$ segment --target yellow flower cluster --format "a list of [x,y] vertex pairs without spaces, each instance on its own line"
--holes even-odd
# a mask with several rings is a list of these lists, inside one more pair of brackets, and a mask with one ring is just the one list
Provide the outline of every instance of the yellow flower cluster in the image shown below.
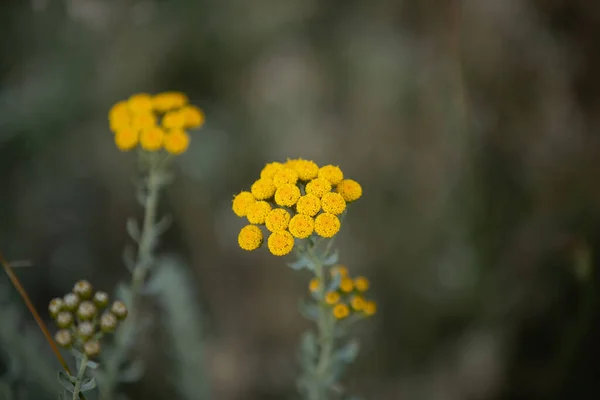
[[253,183],[249,191],[243,191],[235,196],[233,200],[232,209],[237,216],[246,218],[251,225],[242,228],[238,237],[238,242],[241,248],[249,251],[257,249],[263,242],[262,231],[255,225],[265,225],[270,234],[266,243],[272,254],[280,256],[288,254],[292,251],[295,239],[305,239],[314,234],[326,238],[332,238],[339,230],[341,225],[338,216],[345,211],[347,203],[354,201],[362,196],[362,187],[355,180],[345,179],[341,169],[333,165],[319,166],[313,161],[301,159],[288,159],[286,163],[276,162],[268,163],[261,171],[260,178]]
[[[366,300],[364,296],[369,288],[369,282],[367,278],[361,276],[354,278],[350,278],[347,268],[341,265],[336,265],[331,270],[331,275],[334,279],[339,275],[340,283],[338,289],[326,292],[323,300],[327,305],[331,306],[333,315],[338,319],[343,319],[349,316],[351,312],[360,313],[365,316],[371,316],[375,314],[376,310],[376,303],[371,300]],[[320,291],[321,283],[317,278],[313,278],[309,284],[309,290],[313,293]]]
[[110,129],[114,132],[115,143],[120,151],[130,151],[139,145],[144,151],[155,152],[162,149],[171,154],[178,155],[187,150],[190,140],[186,130],[200,127],[204,122],[204,113],[198,108],[188,104],[188,99],[185,94],[178,92],[165,92],[153,96],[145,93],[135,94],[128,99],[115,104],[109,112]]

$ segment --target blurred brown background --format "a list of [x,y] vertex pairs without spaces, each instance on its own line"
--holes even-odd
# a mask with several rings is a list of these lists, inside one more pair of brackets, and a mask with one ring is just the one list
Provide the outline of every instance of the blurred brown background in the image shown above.
[[[304,295],[309,274],[294,271],[264,250],[246,253],[237,247],[237,232],[244,223],[230,211],[232,195],[250,186],[265,162],[301,157],[340,165],[347,176],[362,182],[365,195],[350,210],[338,242],[343,264],[371,279],[380,312],[356,331],[362,342],[361,355],[345,379],[351,391],[371,400],[403,399],[448,400],[479,399],[597,399],[599,394],[596,371],[599,332],[597,249],[600,244],[600,140],[599,133],[600,2],[587,0],[506,1],[484,0],[457,1],[176,0],[37,0],[4,2],[0,9],[0,250],[10,259],[31,259],[36,265],[18,270],[20,278],[42,311],[50,298],[68,291],[75,280],[85,277],[107,291],[129,276],[120,258],[128,238],[124,228],[128,216],[141,216],[131,183],[136,174],[134,155],[117,152],[108,129],[107,113],[112,104],[136,92],[183,91],[207,113],[206,127],[194,133],[190,150],[179,159],[177,179],[163,197],[162,211],[172,213],[176,222],[162,240],[161,254],[179,253],[185,258],[206,324],[206,366],[215,400],[294,398],[298,338],[308,325],[297,312],[297,300]],[[168,351],[154,344],[147,349],[148,369],[145,379],[124,388],[132,399],[174,398]],[[28,346],[24,339],[11,342],[9,332],[32,330],[31,340],[40,340],[29,315],[17,304],[17,324],[0,326],[0,375],[10,376],[11,348]],[[19,303],[5,278],[0,278],[1,301]],[[58,370],[47,347],[40,343],[38,355]],[[9,307],[1,306],[0,317],[7,321]]]

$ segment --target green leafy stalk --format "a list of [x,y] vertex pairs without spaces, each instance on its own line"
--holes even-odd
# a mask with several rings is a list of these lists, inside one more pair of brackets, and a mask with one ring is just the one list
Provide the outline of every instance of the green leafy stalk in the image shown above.
[[79,368],[73,392],[72,400],[76,400],[79,399],[80,389],[81,391],[81,385],[84,379],[85,375],[86,368],[88,363],[88,358],[84,353],[80,362]]

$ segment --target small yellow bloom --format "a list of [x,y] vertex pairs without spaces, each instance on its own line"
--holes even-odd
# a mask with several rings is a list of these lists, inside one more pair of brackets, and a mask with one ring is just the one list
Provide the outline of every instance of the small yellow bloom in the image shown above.
[[268,230],[274,232],[284,230],[288,227],[291,217],[288,211],[282,208],[275,208],[268,213],[265,219],[265,224]]
[[188,100],[187,96],[180,92],[164,92],[156,95],[152,98],[153,106],[156,110],[162,112],[167,111],[171,109],[179,108],[187,104]]
[[350,293],[354,288],[354,283],[352,279],[348,277],[344,278],[340,281],[340,290],[341,290],[346,293]]
[[326,238],[330,238],[334,236],[340,229],[340,222],[338,218],[334,215],[329,213],[321,213],[316,217],[315,222],[315,232],[322,237]]
[[347,304],[337,304],[333,309],[333,314],[336,319],[343,319],[349,316],[350,310]]
[[316,178],[318,174],[319,168],[317,164],[313,161],[301,159],[294,160],[288,160],[288,167],[293,169],[297,172],[299,180],[306,181]]
[[151,112],[153,108],[152,97],[148,94],[144,93],[140,93],[132,96],[128,99],[128,103],[129,111],[134,114],[138,114],[147,113]]
[[242,217],[246,216],[248,207],[253,204],[256,200],[254,196],[250,192],[246,191],[242,191],[242,192],[236,195],[233,200],[232,205],[232,209],[237,216]]
[[362,196],[362,189],[361,185],[357,182],[353,180],[349,179],[345,179],[338,184],[336,188],[336,192],[342,196],[346,202],[350,202],[354,201],[358,199]]
[[140,145],[144,150],[149,151],[155,151],[159,150],[162,146],[164,138],[164,131],[157,127],[145,129],[141,132],[140,137]]
[[138,144],[139,138],[139,133],[133,129],[127,128],[128,129],[123,129],[116,132],[115,137],[115,143],[118,149],[122,151],[128,151],[134,148]]
[[241,248],[248,251],[251,251],[259,248],[262,243],[263,239],[263,234],[261,230],[258,226],[254,225],[247,225],[241,229],[238,238],[238,243]]
[[373,301],[367,301],[364,306],[363,311],[366,316],[371,316],[375,314],[377,310],[377,307],[375,302]]
[[306,215],[301,214],[297,214],[291,218],[288,229],[293,236],[300,239],[304,239],[308,237],[313,233],[314,229],[314,219]]
[[260,174],[261,179],[262,178],[273,179],[275,173],[281,169],[285,167],[284,166],[283,164],[279,162],[273,162],[265,165]]
[[354,283],[357,291],[362,292],[364,292],[368,290],[369,286],[369,282],[367,278],[360,276],[356,278],[355,277]]
[[195,106],[187,106],[182,108],[180,112],[181,112],[185,119],[185,126],[191,128],[197,128],[203,125],[205,120],[205,116],[201,109]]
[[319,290],[320,286],[320,282],[318,278],[312,278],[309,283],[309,289],[311,292],[315,292]]
[[178,109],[174,111],[170,111],[165,114],[162,120],[162,124],[164,128],[169,129],[181,129],[185,127],[186,123],[186,115]]
[[324,300],[326,304],[331,305],[333,305],[339,302],[341,297],[339,293],[335,291],[331,291],[327,293],[326,294]]
[[279,256],[283,256],[288,254],[292,251],[294,244],[294,239],[290,233],[286,231],[278,231],[270,234],[268,241],[268,247],[270,251],[273,255]]
[[109,124],[111,131],[115,132],[115,133],[120,130],[133,128],[132,127],[132,118],[128,115],[124,115],[126,116],[117,116],[110,119],[109,120]]
[[280,187],[288,184],[295,185],[298,179],[298,173],[292,169],[288,168],[283,168],[277,171],[276,171],[273,177],[273,182],[276,187]]
[[346,208],[346,203],[344,199],[340,194],[332,192],[328,192],[323,195],[321,199],[321,204],[323,211],[336,215],[341,214]]
[[341,265],[335,265],[331,270],[331,276],[334,277],[335,277],[335,275],[339,274],[341,278],[344,278],[348,276],[348,270],[345,266]]
[[251,192],[257,200],[265,200],[270,198],[274,195],[276,188],[271,179],[261,178],[253,183],[251,187]]
[[152,128],[156,126],[156,118],[154,114],[150,112],[141,113],[135,114],[131,120],[131,125],[133,129],[138,130],[142,130]]
[[124,118],[129,118],[131,117],[128,104],[126,101],[121,101],[117,103],[109,110],[109,120]]
[[285,184],[278,187],[275,193],[275,201],[278,205],[283,206],[289,207],[293,206],[297,202],[301,195],[300,191],[298,187],[292,184]]
[[328,180],[320,178],[316,178],[307,183],[305,190],[307,194],[312,194],[319,198],[321,198],[325,193],[330,192],[332,187],[330,182]]
[[188,149],[190,141],[190,137],[184,130],[178,129],[174,129],[167,134],[164,139],[164,146],[165,150],[171,154],[176,155],[182,154],[184,152]]
[[343,173],[339,167],[331,165],[327,165],[320,168],[318,173],[318,177],[324,179],[328,180],[332,185],[336,185],[343,180]]
[[246,216],[249,222],[253,224],[265,224],[265,219],[271,210],[271,205],[265,201],[256,201],[247,208]]
[[358,296],[353,296],[351,300],[351,306],[354,311],[360,311],[364,309],[366,303],[363,297],[356,295]]
[[316,215],[320,211],[321,207],[321,200],[316,196],[312,194],[306,194],[308,195],[301,196],[298,200],[296,204],[296,210],[299,214],[303,214],[312,217]]

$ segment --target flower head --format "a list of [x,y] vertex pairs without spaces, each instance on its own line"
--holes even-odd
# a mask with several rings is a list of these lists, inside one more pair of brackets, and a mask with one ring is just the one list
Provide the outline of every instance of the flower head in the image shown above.
[[198,107],[192,106],[187,106],[182,108],[181,112],[184,117],[185,121],[185,126],[189,128],[196,128],[202,126],[204,122],[205,118],[204,113]]
[[190,137],[184,130],[180,129],[171,129],[164,137],[164,147],[167,152],[174,155],[179,155],[186,151],[189,146],[190,141]]
[[253,194],[247,191],[242,191],[234,197],[232,204],[232,209],[238,217],[246,217],[248,207],[253,204],[256,200]]
[[318,278],[314,278],[310,280],[309,285],[309,289],[311,292],[315,292],[319,290],[320,286],[320,282]]
[[354,283],[356,290],[360,292],[364,292],[368,290],[369,286],[369,282],[367,278],[361,276],[354,278]]
[[341,303],[342,304],[337,304],[333,309],[333,314],[336,319],[342,319],[346,318],[349,314],[350,310],[347,304]]
[[152,152],[160,150],[163,144],[164,136],[164,131],[160,128],[155,127],[142,130],[140,137],[140,144],[143,149],[147,151]]
[[238,243],[241,248],[248,251],[257,250],[255,249],[259,248],[263,241],[263,234],[261,230],[258,226],[254,225],[247,225],[240,230],[238,237]]
[[339,293],[336,291],[329,291],[331,292],[327,292],[324,299],[325,303],[329,305],[333,305],[339,302],[341,297]]
[[296,214],[290,221],[288,227],[289,231],[295,238],[304,239],[308,237],[313,233],[314,229],[314,222],[313,218],[303,214]]
[[352,297],[350,304],[353,310],[356,311],[362,311],[364,308],[366,303],[363,297],[356,295]]
[[272,197],[275,193],[276,188],[271,179],[265,178],[260,178],[252,184],[251,188],[251,192],[257,200],[266,200]]
[[296,204],[301,195],[300,190],[298,187],[292,184],[283,184],[276,189],[275,196],[275,201],[278,205],[290,207]]
[[332,277],[334,277],[339,274],[341,278],[344,278],[348,276],[348,268],[342,265],[336,265],[331,269],[331,273]]
[[178,108],[182,107],[187,104],[188,100],[186,95],[180,92],[164,92],[154,96],[152,99],[154,109],[160,112],[164,112],[169,110]]
[[331,184],[328,180],[321,178],[316,178],[307,183],[305,190],[307,194],[311,194],[317,196],[315,197],[321,198],[325,193],[330,192],[332,188]]
[[353,180],[349,179],[345,179],[338,184],[336,188],[336,192],[342,196],[346,202],[350,202],[354,201],[358,199],[362,196],[362,189],[361,185],[357,182]]
[[285,231],[278,231],[270,234],[268,241],[268,247],[270,251],[273,255],[279,256],[283,256],[289,254],[293,248],[294,244],[294,238],[289,232]]
[[344,174],[338,166],[327,165],[320,168],[318,172],[318,177],[329,181],[332,185],[336,185],[343,180]]
[[140,114],[144,113],[151,112],[153,108],[152,98],[149,94],[143,93],[133,95],[128,99],[128,103],[129,109],[132,114]]
[[268,230],[272,232],[280,231],[287,229],[290,221],[291,217],[288,211],[282,208],[275,208],[268,213],[265,219],[265,224]]
[[296,171],[298,178],[302,181],[307,181],[313,179],[317,177],[319,170],[319,166],[313,161],[301,159],[289,160],[287,161],[288,167]]
[[321,207],[321,200],[316,196],[312,194],[307,194],[300,197],[296,204],[296,210],[299,214],[303,214],[312,217],[316,215],[320,211]]
[[264,201],[257,201],[252,204],[248,207],[246,216],[249,222],[253,224],[264,224],[266,217],[271,210],[271,206],[268,202]]
[[134,148],[138,144],[139,140],[139,132],[131,128],[122,128],[117,131],[114,138],[117,148],[122,151],[128,151]]
[[354,283],[352,279],[348,277],[344,278],[340,281],[340,289],[342,292],[349,293],[354,289]]
[[284,185],[295,185],[298,180],[298,173],[294,170],[290,168],[282,168],[274,173],[273,177],[273,181],[274,185],[278,188]]
[[170,111],[163,116],[162,125],[167,129],[181,129],[185,127],[186,123],[186,115],[179,110]]
[[272,180],[276,172],[284,168],[283,164],[279,162],[273,162],[265,165],[265,167],[261,170],[260,175],[261,178],[271,179]]
[[341,225],[339,219],[334,215],[330,213],[321,213],[316,217],[315,222],[315,232],[322,237],[326,238],[330,238],[334,236],[339,230]]
[[321,205],[324,212],[330,213],[336,215],[341,214],[346,208],[346,202],[342,196],[338,193],[332,192],[328,192],[323,195],[321,199]]
[[373,301],[367,301],[364,305],[363,311],[366,316],[371,316],[375,314],[377,310],[377,306],[375,302]]

